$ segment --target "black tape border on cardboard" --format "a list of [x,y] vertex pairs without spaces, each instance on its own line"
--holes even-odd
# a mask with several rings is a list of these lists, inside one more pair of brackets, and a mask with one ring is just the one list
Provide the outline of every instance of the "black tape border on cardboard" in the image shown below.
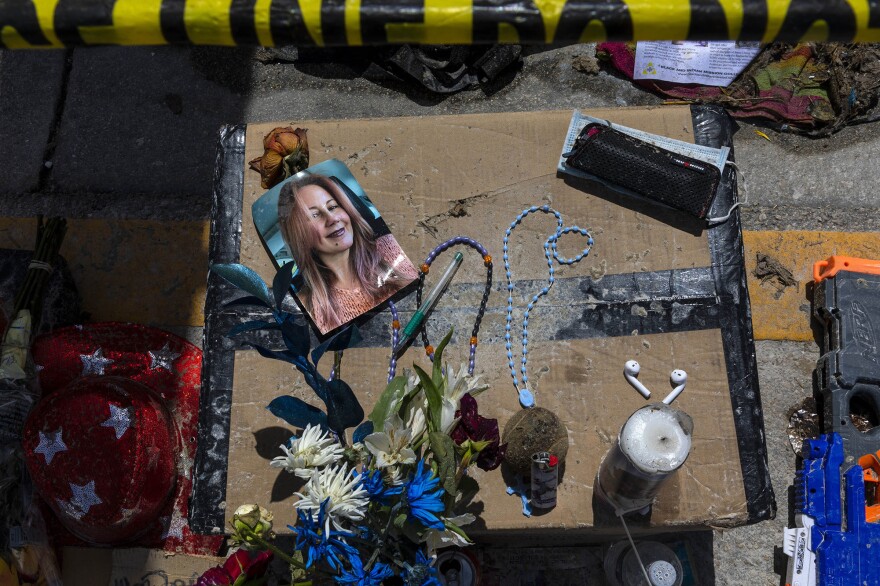
[[[711,266],[721,313],[721,331],[733,414],[747,505],[749,523],[774,518],[776,511],[776,503],[770,477],[761,402],[747,282],[740,216],[737,209],[727,221],[708,230]],[[696,144],[718,148],[728,145],[731,149],[730,160],[733,160],[733,135],[738,127],[724,109],[717,106],[691,106]],[[727,166],[718,192],[708,217],[719,217],[725,215],[736,200],[736,176],[734,168]]]
[[[625,275],[608,275],[602,278],[632,282],[640,291],[660,285],[673,299],[689,287],[687,301],[691,310],[683,321],[672,322],[672,302],[660,301],[664,310],[640,319],[631,309],[645,303],[618,299],[601,299],[597,305],[621,319],[595,321],[596,309],[586,312],[583,319],[556,332],[554,339],[629,335],[635,328],[642,334],[720,328],[750,524],[774,517],[776,505],[770,479],[765,440],[739,214],[735,211],[729,221],[707,230],[712,267]],[[235,323],[259,317],[239,308],[223,311],[223,304],[241,294],[215,275],[209,275],[206,305],[202,383],[199,418],[199,436],[190,503],[190,528],[197,533],[222,532],[225,519],[224,503],[226,494],[228,449],[235,343],[224,336]],[[228,126],[221,130],[215,169],[210,248],[210,262],[238,262],[240,249],[245,126]],[[692,111],[696,143],[714,147],[732,146],[735,124],[722,108],[710,106],[693,106]],[[728,166],[709,216],[723,216],[734,202],[736,185],[734,171]],[[365,345],[385,344],[386,334],[374,319],[362,329]],[[714,292],[704,286],[709,278],[714,284]],[[260,341],[272,347],[272,339]]]
[[[198,442],[194,464],[192,491],[189,503],[189,525],[192,532],[206,534],[224,532],[226,490],[234,358],[234,345],[224,337],[236,319],[223,313],[222,307],[227,300],[238,295],[233,286],[209,271],[206,293],[202,377],[199,412]],[[235,263],[239,261],[240,248],[246,126],[242,125],[221,127],[213,177],[212,210],[210,225],[209,258],[211,263]]]

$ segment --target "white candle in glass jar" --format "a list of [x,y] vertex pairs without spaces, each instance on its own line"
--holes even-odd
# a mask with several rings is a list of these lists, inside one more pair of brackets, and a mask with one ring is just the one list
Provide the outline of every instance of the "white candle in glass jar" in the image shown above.
[[631,415],[622,428],[616,444],[604,457],[600,466],[598,478],[599,494],[603,496],[620,512],[627,512],[644,508],[652,504],[662,482],[685,462],[691,449],[693,424],[691,418],[685,413],[662,403],[642,407]]

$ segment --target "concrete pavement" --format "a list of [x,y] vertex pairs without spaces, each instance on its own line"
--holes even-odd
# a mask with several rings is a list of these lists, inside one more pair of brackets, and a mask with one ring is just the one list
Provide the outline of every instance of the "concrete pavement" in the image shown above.
[[[505,84],[439,97],[379,76],[367,81],[354,49],[337,50],[325,56],[315,52],[297,62],[255,58],[255,49],[157,47],[80,49],[43,52],[0,52],[0,216],[29,216],[47,212],[74,218],[119,218],[149,220],[205,220],[209,215],[215,143],[219,126],[231,123],[606,107],[659,105],[661,100],[610,74],[586,74],[572,67],[576,60],[593,58],[593,45],[526,49],[522,69]],[[744,230],[825,230],[869,232],[880,230],[880,164],[880,135],[874,125],[847,128],[831,138],[816,140],[764,130],[770,140],[761,137],[744,123],[735,138],[736,159],[746,176],[749,204],[742,213]],[[713,583],[721,584],[779,585],[781,529],[789,521],[787,489],[793,477],[795,457],[786,442],[787,411],[810,392],[810,372],[819,353],[815,344],[767,340],[756,345],[768,447],[779,512],[776,520],[743,528],[693,536],[714,551]]]

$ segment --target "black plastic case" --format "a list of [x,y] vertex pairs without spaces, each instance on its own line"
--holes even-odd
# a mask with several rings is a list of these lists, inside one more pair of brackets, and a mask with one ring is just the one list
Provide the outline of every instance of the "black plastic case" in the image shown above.
[[705,218],[715,196],[721,176],[718,168],[698,160],[660,148],[600,123],[591,123],[584,127],[577,139],[571,152],[566,157],[566,164],[576,169],[643,197],[687,213],[699,219]]
[[[813,298],[813,314],[823,328],[822,355],[817,364],[816,379],[820,395],[822,425],[825,432],[835,432],[841,435],[847,457],[857,458],[880,449],[880,354],[880,275],[860,272],[840,271],[833,276],[816,283]],[[873,427],[865,431],[858,430],[850,414],[857,414],[867,419]]]

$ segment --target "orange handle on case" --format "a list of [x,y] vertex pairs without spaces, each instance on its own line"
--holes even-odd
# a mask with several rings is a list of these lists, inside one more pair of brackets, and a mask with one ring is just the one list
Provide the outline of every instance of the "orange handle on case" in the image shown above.
[[859,464],[863,470],[863,477],[865,489],[866,503],[866,522],[873,523],[880,521],[880,489],[880,460],[878,458],[879,453],[865,455],[859,458]]
[[817,283],[826,278],[834,277],[841,270],[856,272],[875,274],[880,274],[880,260],[874,260],[843,256],[831,256],[827,260],[815,262],[813,268],[813,278]]

